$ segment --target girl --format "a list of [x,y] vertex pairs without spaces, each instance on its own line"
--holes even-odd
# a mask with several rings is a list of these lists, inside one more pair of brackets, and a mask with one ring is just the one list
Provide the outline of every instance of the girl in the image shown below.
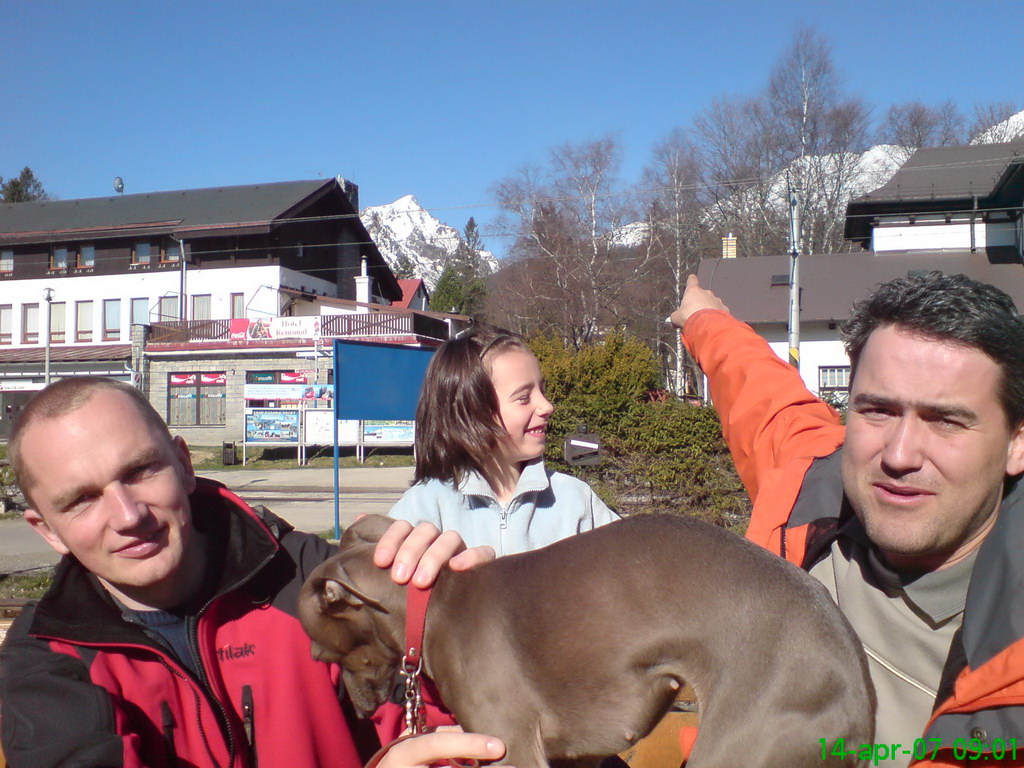
[[469,546],[491,545],[499,556],[534,549],[618,519],[587,484],[571,476],[547,470],[542,460],[548,421],[554,408],[544,395],[544,383],[537,360],[522,338],[500,329],[477,326],[465,334],[440,346],[428,366],[416,415],[416,469],[412,486],[391,510],[390,516],[416,524],[426,520],[442,530],[455,529]]

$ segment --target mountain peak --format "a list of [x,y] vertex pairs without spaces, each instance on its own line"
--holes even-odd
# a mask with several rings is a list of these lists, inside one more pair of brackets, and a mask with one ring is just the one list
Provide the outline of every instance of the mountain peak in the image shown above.
[[[416,276],[423,279],[429,290],[433,290],[444,268],[464,243],[458,230],[442,222],[421,206],[413,194],[408,194],[389,204],[366,208],[360,216],[374,242],[393,270],[400,265],[411,265]],[[486,251],[480,251],[481,261],[491,269],[496,269],[497,264],[492,254]]]

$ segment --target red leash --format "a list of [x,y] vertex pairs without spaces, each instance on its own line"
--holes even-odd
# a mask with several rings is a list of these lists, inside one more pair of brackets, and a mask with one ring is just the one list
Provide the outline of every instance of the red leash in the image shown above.
[[[405,651],[398,674],[404,679],[404,701],[406,734],[391,741],[375,753],[364,768],[376,768],[390,749],[399,743],[427,732],[422,692],[423,644],[427,609],[432,588],[419,588],[410,584],[407,588]],[[456,768],[480,768],[476,759],[463,760],[449,759],[434,764]]]

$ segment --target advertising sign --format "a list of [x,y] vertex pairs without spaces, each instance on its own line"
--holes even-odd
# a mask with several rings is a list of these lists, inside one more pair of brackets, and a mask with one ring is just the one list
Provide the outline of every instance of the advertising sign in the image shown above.
[[320,337],[321,320],[320,316],[301,316],[297,317],[277,317],[250,319],[242,318],[230,319],[229,334],[231,340],[253,340],[299,338],[305,339],[316,338]]
[[333,398],[334,385],[305,384],[245,384],[242,397],[247,400],[328,400]]
[[297,444],[299,440],[299,429],[300,411],[292,409],[247,409],[245,417],[245,443],[286,443]]
[[[308,445],[317,445],[328,446],[333,445],[334,435],[332,421],[334,414],[333,409],[319,409],[304,411],[304,442]],[[339,445],[347,445],[351,446],[357,444],[359,421],[339,421],[338,428],[338,437]]]
[[404,420],[382,420],[378,421],[364,421],[363,426],[363,443],[383,443],[387,442],[412,444],[414,440],[414,421]]

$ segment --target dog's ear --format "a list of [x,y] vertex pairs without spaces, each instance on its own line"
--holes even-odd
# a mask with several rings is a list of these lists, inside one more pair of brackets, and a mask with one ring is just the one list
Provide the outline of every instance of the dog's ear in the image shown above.
[[349,546],[362,543],[369,543],[376,544],[395,520],[379,515],[367,515],[350,526],[343,532],[339,545],[342,550]]
[[340,578],[325,577],[319,589],[324,608],[324,613],[328,615],[337,615],[343,612],[346,607],[356,607],[362,605],[366,605],[377,610],[387,613],[385,607],[376,599],[370,596],[356,586],[352,580],[348,578],[343,569],[339,569],[344,576]]

